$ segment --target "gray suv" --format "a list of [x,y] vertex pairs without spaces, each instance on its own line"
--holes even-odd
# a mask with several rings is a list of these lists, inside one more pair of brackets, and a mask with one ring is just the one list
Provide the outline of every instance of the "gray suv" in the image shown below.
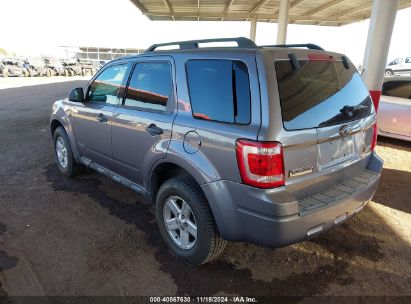
[[[301,45],[257,46],[247,38],[234,38],[178,42],[151,46],[144,54],[116,59],[106,64],[85,87],[72,89],[68,98],[54,103],[50,122],[58,168],[65,176],[72,176],[81,165],[91,168],[130,188],[156,204],[156,217],[162,236],[172,252],[186,263],[196,265],[217,259],[222,253],[228,241],[243,241],[270,247],[279,247],[311,238],[345,221],[363,208],[372,197],[377,187],[383,163],[374,150],[377,135],[374,107],[368,91],[354,66],[344,55],[328,52],[313,44]],[[216,47],[216,43],[232,42],[238,46]]]

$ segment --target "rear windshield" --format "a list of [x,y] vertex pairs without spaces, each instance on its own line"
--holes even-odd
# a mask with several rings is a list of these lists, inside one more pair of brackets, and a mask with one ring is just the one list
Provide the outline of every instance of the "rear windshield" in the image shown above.
[[307,61],[308,60],[299,61],[300,65],[300,69],[294,69],[289,60],[275,61],[275,66],[278,84],[283,121],[285,129],[292,130],[315,128],[339,124],[363,118],[374,112],[371,97],[360,76],[351,64],[349,69],[346,69],[341,61],[321,61],[317,60]]

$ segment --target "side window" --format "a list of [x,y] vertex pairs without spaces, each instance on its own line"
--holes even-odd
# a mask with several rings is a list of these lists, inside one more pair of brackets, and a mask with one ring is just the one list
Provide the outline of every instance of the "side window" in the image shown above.
[[188,84],[193,116],[198,118],[230,123],[249,124],[251,119],[251,110],[250,87],[247,66],[242,61],[222,60],[207,60],[198,59],[187,61],[186,66]]
[[405,63],[411,63],[411,57],[407,57],[405,61]]
[[401,64],[403,60],[402,58],[399,58],[395,60],[395,64]]
[[388,81],[383,84],[383,87],[382,94],[387,96],[403,98],[407,99],[411,99],[411,81]]
[[166,62],[152,62],[150,63],[137,63],[133,72],[131,78],[126,94],[124,105],[128,107],[133,107],[158,111],[166,111],[168,101],[172,92],[172,88],[171,65]]
[[117,104],[117,98],[119,90],[122,84],[125,73],[127,68],[127,64],[126,64],[112,66],[107,68],[100,74],[97,77],[90,86],[87,96],[87,100],[91,101],[104,103],[111,104]]

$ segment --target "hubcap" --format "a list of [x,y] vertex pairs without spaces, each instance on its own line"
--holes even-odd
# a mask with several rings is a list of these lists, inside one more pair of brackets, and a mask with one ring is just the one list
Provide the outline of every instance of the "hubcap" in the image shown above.
[[197,225],[196,220],[192,211],[188,204],[181,198],[177,196],[170,196],[166,201],[164,205],[163,212],[163,218],[165,225],[166,230],[173,241],[179,248],[184,249],[191,249],[195,244],[197,237]]
[[68,167],[67,166],[68,160],[67,153],[67,149],[65,145],[64,139],[62,137],[58,137],[55,144],[57,159],[59,164],[64,168]]

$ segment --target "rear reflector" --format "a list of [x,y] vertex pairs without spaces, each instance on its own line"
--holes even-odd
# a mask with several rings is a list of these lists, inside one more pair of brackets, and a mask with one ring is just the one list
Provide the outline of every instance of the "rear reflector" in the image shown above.
[[236,152],[239,169],[242,180],[244,183],[252,186],[263,188],[271,188],[284,186],[284,174],[283,151],[282,145],[277,142],[260,142],[240,139],[236,143]]
[[377,123],[376,123],[372,126],[373,130],[373,135],[371,143],[371,151],[373,151],[374,150],[377,143],[378,130]]

